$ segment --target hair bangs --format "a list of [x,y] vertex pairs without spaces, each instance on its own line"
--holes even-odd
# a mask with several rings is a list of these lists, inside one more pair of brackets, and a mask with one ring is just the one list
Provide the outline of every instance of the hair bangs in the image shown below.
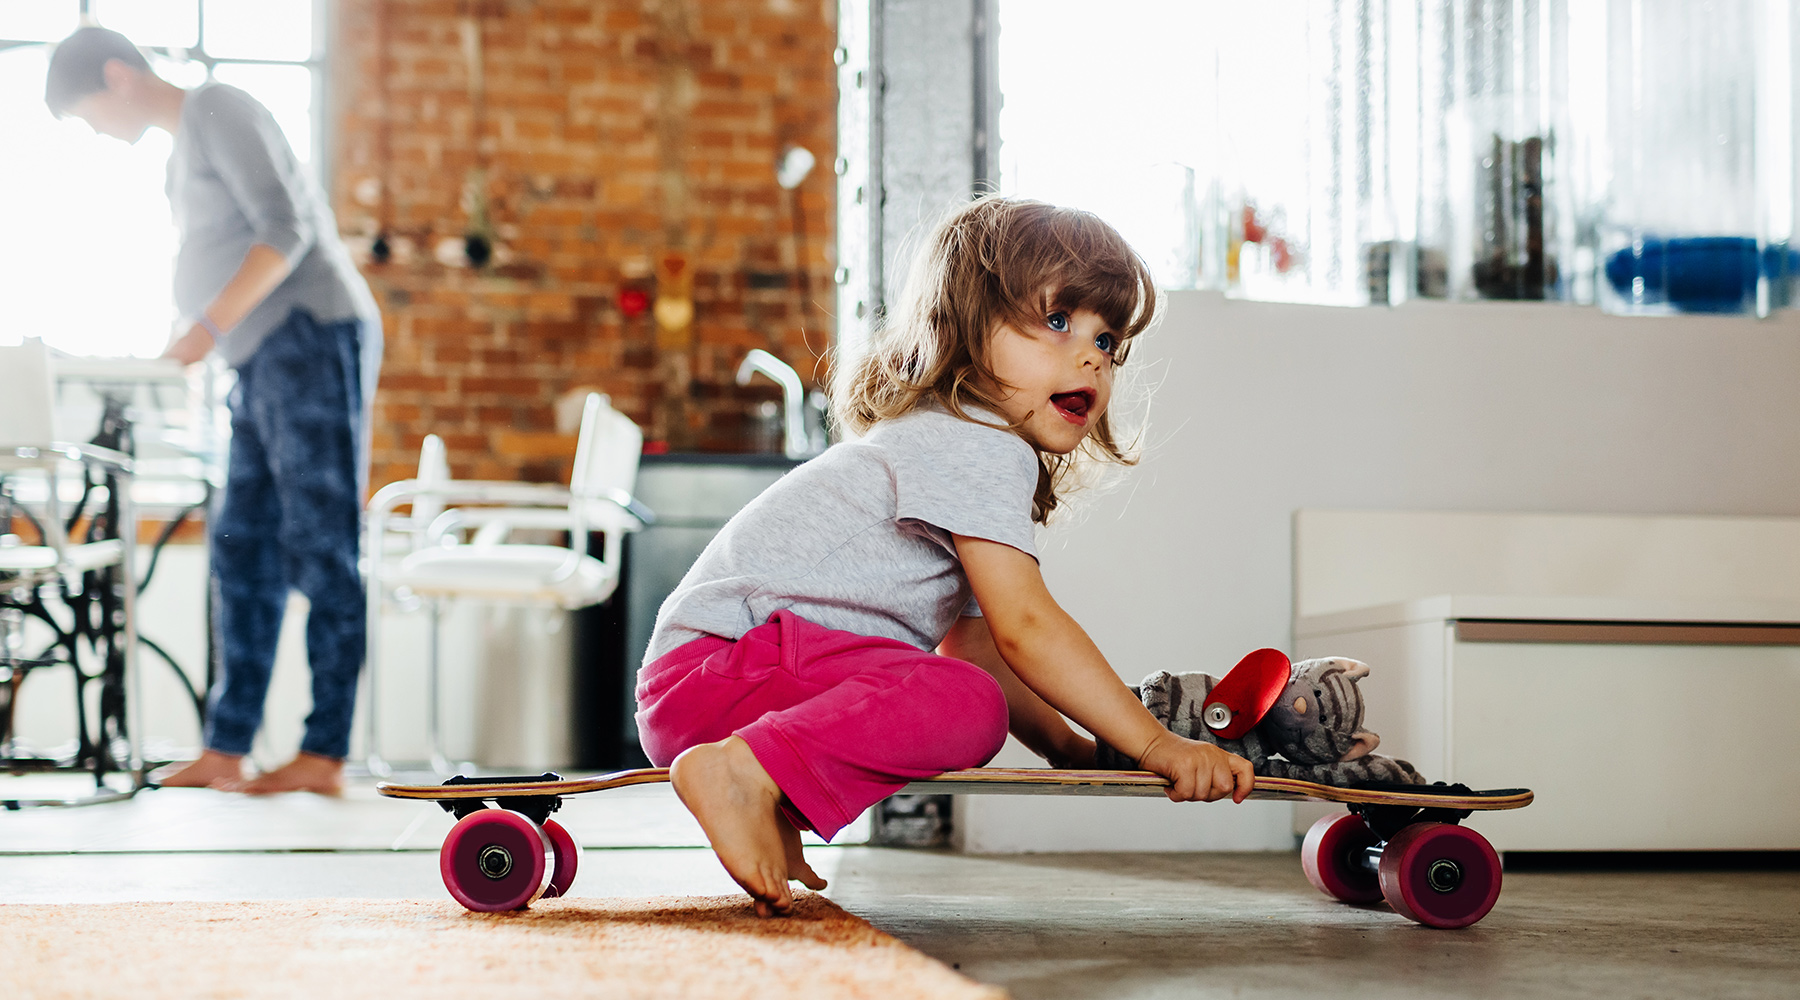
[[1039,228],[1040,232],[1019,234],[1025,238],[1018,241],[1024,251],[1018,270],[1030,284],[1032,310],[1015,318],[1039,322],[1047,311],[1085,309],[1099,316],[1124,345],[1147,327],[1153,316],[1154,282],[1145,263],[1116,230],[1090,212],[1049,206],[1040,218],[1024,220],[1026,228]]

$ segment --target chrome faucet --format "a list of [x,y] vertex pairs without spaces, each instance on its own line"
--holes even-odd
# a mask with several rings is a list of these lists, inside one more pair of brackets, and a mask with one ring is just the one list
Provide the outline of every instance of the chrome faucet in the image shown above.
[[760,372],[781,386],[784,397],[784,453],[789,458],[798,459],[808,457],[820,451],[809,441],[805,414],[806,400],[802,383],[795,369],[767,351],[753,348],[744,358],[737,371],[735,381],[739,386],[748,385],[755,373]]

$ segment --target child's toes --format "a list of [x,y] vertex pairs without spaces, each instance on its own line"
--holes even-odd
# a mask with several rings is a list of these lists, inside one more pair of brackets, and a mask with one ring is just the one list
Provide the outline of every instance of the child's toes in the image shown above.
[[816,891],[825,889],[828,883],[825,879],[817,874],[803,859],[797,862],[790,862],[789,878],[800,881],[805,887]]
[[783,844],[786,857],[787,879],[801,881],[803,885],[814,890],[823,890],[827,883],[806,863],[800,832],[783,816],[780,823]]
[[[780,877],[780,872],[772,868],[759,870],[758,874],[761,885],[756,888],[745,886],[757,903],[759,915],[785,915],[792,909],[793,899],[785,880]],[[770,912],[764,913],[764,907]]]
[[792,907],[792,897],[787,888],[785,880],[781,878],[776,870],[759,866],[750,877],[735,879],[743,890],[751,897],[756,913],[761,917],[785,915]]
[[792,909],[793,903],[793,897],[787,882],[778,872],[772,870],[767,873],[778,890],[771,897],[772,904],[779,913],[785,913]]

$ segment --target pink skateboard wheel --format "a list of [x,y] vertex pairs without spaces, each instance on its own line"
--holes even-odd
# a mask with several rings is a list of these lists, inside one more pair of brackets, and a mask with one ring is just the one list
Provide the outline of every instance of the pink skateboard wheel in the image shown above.
[[520,813],[499,809],[481,809],[461,819],[448,834],[440,851],[440,871],[448,891],[460,904],[475,912],[497,912],[522,909],[542,896],[549,885],[555,859],[551,842],[539,826]]
[[1347,812],[1321,818],[1311,827],[1305,837],[1301,850],[1302,867],[1309,881],[1322,893],[1344,902],[1369,903],[1382,899],[1382,889],[1375,873],[1358,862],[1365,849],[1378,843],[1379,839],[1359,816]]
[[565,895],[576,877],[582,854],[580,844],[555,820],[545,820],[543,830],[553,849],[553,870],[549,885],[544,894],[547,899]]
[[1386,844],[1378,870],[1382,895],[1398,913],[1426,926],[1448,930],[1469,926],[1482,919],[1496,903],[1502,884],[1501,864],[1497,854],[1483,836],[1462,826],[1439,823],[1419,823],[1404,828]]

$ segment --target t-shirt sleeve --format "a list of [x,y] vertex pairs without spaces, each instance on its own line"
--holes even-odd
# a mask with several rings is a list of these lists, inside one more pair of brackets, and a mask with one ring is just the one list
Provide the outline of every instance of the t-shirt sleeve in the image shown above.
[[1036,559],[1032,505],[1038,478],[1039,462],[1030,445],[1008,430],[974,424],[946,414],[933,414],[910,423],[890,444],[890,458],[895,480],[898,519],[902,527],[918,531],[955,554],[952,534],[978,538],[1013,546]]
[[224,87],[211,87],[196,93],[195,98],[205,101],[195,121],[200,126],[198,140],[208,162],[253,230],[254,241],[274,248],[293,264],[312,246],[315,235],[304,210],[307,199],[299,165],[273,117],[249,95]]

